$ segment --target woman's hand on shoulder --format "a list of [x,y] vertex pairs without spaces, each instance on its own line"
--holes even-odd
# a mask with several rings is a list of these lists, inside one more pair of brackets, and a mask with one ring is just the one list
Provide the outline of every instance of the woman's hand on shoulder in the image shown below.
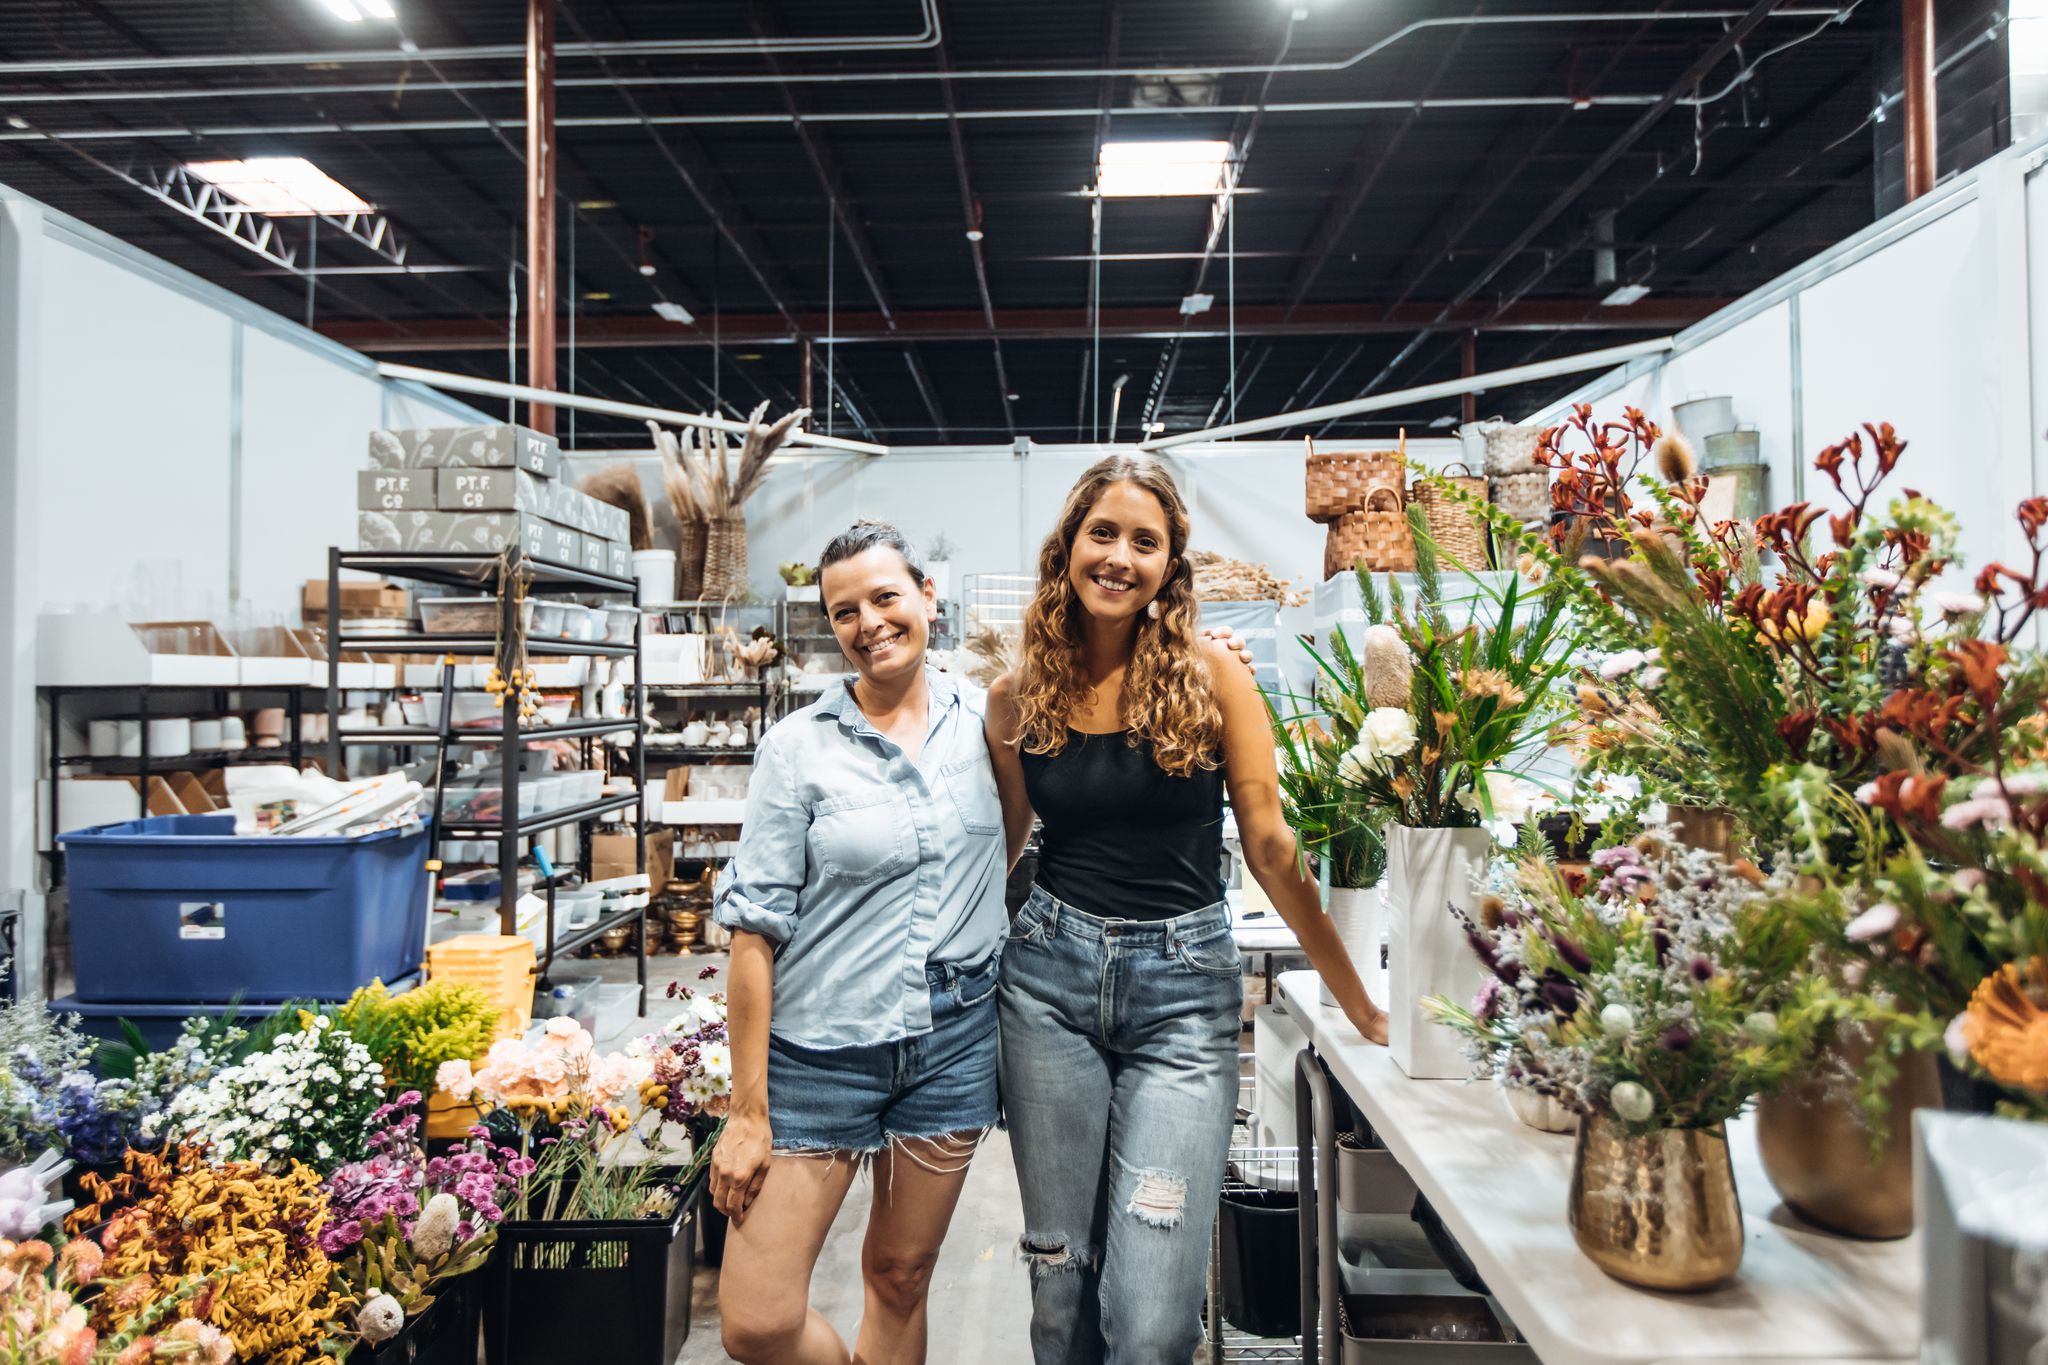
[[1006,672],[995,680],[987,689],[985,711],[985,728],[990,738],[1005,743],[1013,743],[1017,737],[1018,721],[1015,673]]
[[1236,636],[1231,626],[1204,627],[1203,634],[1204,651],[1213,664],[1232,659],[1250,675],[1255,676],[1257,665],[1246,641]]

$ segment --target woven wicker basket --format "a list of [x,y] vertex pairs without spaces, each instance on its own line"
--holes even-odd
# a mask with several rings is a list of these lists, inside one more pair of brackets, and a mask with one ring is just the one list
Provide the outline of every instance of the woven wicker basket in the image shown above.
[[1531,470],[1544,428],[1533,425],[1501,425],[1490,428],[1486,434],[1485,472],[1490,476],[1526,474]]
[[1325,551],[1324,574],[1326,580],[1358,566],[1374,572],[1413,572],[1416,561],[1414,538],[1401,497],[1391,489],[1377,488],[1369,493],[1366,508],[1343,515],[1330,525]]
[[746,523],[742,514],[711,518],[705,525],[705,547],[701,595],[705,600],[722,601],[744,595],[748,588]]
[[[1445,556],[1466,570],[1479,570],[1488,567],[1489,528],[1483,517],[1467,510],[1434,484],[1419,480],[1412,486],[1413,500],[1423,509],[1429,533]],[[1488,494],[1487,479],[1471,474],[1469,466],[1455,462],[1446,466],[1442,474],[1444,481],[1484,501]],[[1452,474],[1450,470],[1463,470],[1464,474]]]
[[675,601],[696,601],[703,598],[706,531],[704,520],[693,518],[683,522],[680,527],[675,588]]
[[1550,472],[1544,469],[1531,469],[1523,472],[1490,475],[1487,480],[1489,499],[1508,515],[1525,524],[1547,524],[1551,509]]
[[1313,521],[1329,523],[1363,508],[1374,489],[1387,488],[1399,494],[1406,484],[1403,456],[1399,451],[1361,451],[1317,452],[1309,438],[1306,471],[1306,515]]

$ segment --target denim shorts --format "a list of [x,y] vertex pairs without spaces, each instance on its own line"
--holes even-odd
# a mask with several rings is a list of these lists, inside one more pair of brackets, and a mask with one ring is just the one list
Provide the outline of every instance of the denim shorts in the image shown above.
[[928,1138],[985,1130],[999,1123],[996,991],[1001,953],[970,969],[950,964],[928,965],[932,1026],[930,1032],[883,1044],[828,1050],[807,1049],[771,1035],[767,1074],[770,1119],[776,1151],[876,1153],[896,1138]]

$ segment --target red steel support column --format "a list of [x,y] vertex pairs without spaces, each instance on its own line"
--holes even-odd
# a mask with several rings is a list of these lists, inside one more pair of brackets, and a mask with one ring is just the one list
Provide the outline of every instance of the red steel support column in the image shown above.
[[[533,387],[556,388],[555,219],[556,168],[555,149],[555,0],[527,0],[528,21],[526,78],[527,268],[528,381]],[[554,407],[537,403],[529,409],[533,429],[551,434],[555,428]]]
[[1903,0],[1905,197],[1908,202],[1928,193],[1934,186],[1937,173],[1934,0]]

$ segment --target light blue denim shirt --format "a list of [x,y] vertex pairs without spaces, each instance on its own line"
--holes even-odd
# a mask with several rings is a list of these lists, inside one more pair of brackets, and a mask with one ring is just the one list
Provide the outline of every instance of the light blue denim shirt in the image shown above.
[[985,693],[969,684],[928,669],[930,717],[926,744],[916,764],[866,719],[843,681],[769,729],[759,745],[737,854],[719,884],[713,915],[722,926],[753,931],[777,943],[771,1033],[798,1046],[825,1050],[885,1043],[931,1031],[927,963],[979,966],[1000,947],[1006,928],[1003,820],[984,735]]

